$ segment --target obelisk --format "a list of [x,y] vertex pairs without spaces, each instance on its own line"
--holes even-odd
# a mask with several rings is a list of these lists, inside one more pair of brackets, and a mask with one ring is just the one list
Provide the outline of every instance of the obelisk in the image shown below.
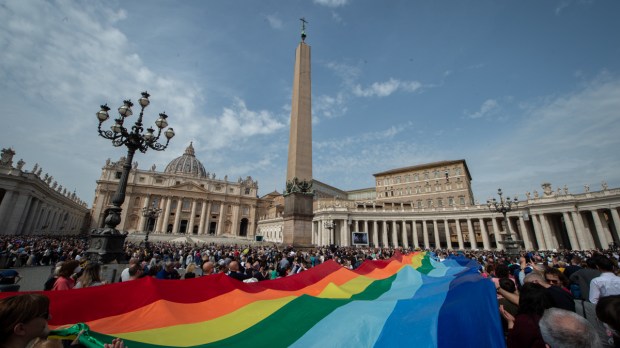
[[305,28],[306,20],[302,18],[302,26],[301,41],[296,50],[296,54],[293,87],[288,156],[284,209],[283,216],[284,223],[283,232],[283,243],[300,247],[311,245],[312,239],[313,198],[312,181],[312,125],[311,102],[311,70],[310,47],[305,42]]

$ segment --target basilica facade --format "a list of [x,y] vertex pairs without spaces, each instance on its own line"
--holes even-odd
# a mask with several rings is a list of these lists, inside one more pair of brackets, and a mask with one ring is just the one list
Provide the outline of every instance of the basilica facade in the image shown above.
[[[193,145],[190,143],[183,154],[170,162],[163,171],[157,171],[155,165],[148,169],[139,169],[135,162],[129,174],[125,200],[122,206],[121,224],[116,228],[131,233],[148,231],[159,234],[206,235],[221,236],[235,236],[252,238],[255,234],[258,208],[258,183],[249,177],[230,182],[227,176],[218,178],[215,174],[207,172],[202,164],[195,156]],[[96,193],[92,210],[92,229],[104,226],[105,210],[110,204],[118,186],[125,159],[121,158],[117,163],[108,159],[97,182]],[[155,217],[147,212],[155,209],[160,210],[159,215]]]

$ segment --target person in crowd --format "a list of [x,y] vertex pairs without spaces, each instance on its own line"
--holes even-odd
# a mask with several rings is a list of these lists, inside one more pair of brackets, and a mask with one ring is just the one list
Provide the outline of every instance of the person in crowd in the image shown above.
[[599,321],[602,322],[606,329],[608,338],[611,342],[606,342],[616,348],[620,348],[620,295],[612,295],[599,298],[599,300],[596,305],[596,315]]
[[206,261],[208,262],[204,262],[202,267],[203,275],[204,276],[210,275],[215,273],[214,263],[210,261]]
[[62,267],[63,262],[58,262],[52,269],[50,275],[44,284],[44,290],[47,291],[53,290],[52,289],[55,283],[58,278],[58,275],[60,271],[61,265]]
[[601,255],[596,260],[598,269],[601,273],[600,277],[593,278],[590,284],[589,301],[595,304],[597,303],[600,297],[612,295],[620,295],[620,277],[615,275],[613,262],[608,258]]
[[171,261],[167,261],[164,265],[164,267],[157,273],[156,278],[159,279],[180,279],[180,275],[174,267],[174,263]]
[[50,319],[49,308],[49,298],[40,294],[21,294],[14,296],[0,299],[0,347],[7,348],[23,348],[28,347],[36,338],[46,338],[49,333],[48,320]]
[[141,278],[144,274],[144,269],[141,265],[137,264],[133,264],[135,265],[130,266],[128,271],[129,277],[127,281],[130,281],[135,280]]
[[243,281],[252,277],[242,272],[240,272],[239,267],[239,263],[236,261],[231,261],[228,268],[229,268],[228,276],[235,279],[242,281]]
[[[536,283],[542,286],[549,295],[551,299],[552,307],[559,308],[575,312],[575,306],[574,299],[570,293],[562,289],[561,287],[553,286],[547,282],[544,276],[538,272],[532,272],[526,276],[524,280],[524,285],[528,283]],[[497,287],[498,293],[514,303],[520,303],[519,298],[519,294],[510,293],[501,288]]]
[[598,348],[601,344],[597,333],[594,327],[583,317],[573,312],[568,311],[556,308],[548,308],[544,313],[539,323],[539,326],[542,337],[547,346],[555,348]]
[[547,267],[544,272],[544,276],[546,281],[551,285],[560,287],[569,293],[568,285],[569,281],[558,268]]
[[81,270],[79,267],[79,262],[74,260],[64,262],[60,267],[57,278],[52,289],[53,291],[60,290],[67,290],[72,289],[75,285],[77,275]]
[[546,347],[538,324],[545,310],[552,306],[551,298],[546,290],[541,284],[530,282],[526,282],[522,288],[519,298],[519,308],[518,313],[515,317],[507,311],[503,306],[500,306],[500,312],[506,320],[508,324],[507,348],[520,348],[524,347],[541,348]]
[[197,277],[195,272],[196,270],[196,265],[192,260],[187,267],[183,278],[185,279],[189,279]]
[[101,264],[97,263],[88,262],[85,266],[82,274],[79,279],[78,279],[74,288],[83,288],[103,285],[107,283],[101,279]]
[[130,277],[129,272],[129,268],[133,265],[141,263],[139,258],[131,257],[129,261],[128,266],[121,272],[120,279],[121,282],[128,281]]
[[570,265],[566,267],[563,273],[569,279],[571,275],[577,271],[581,269],[581,265],[582,259],[577,255],[572,255],[571,253],[570,261]]
[[[518,305],[513,303],[505,298],[498,294],[498,301],[499,305],[503,307],[505,311],[506,311],[514,317],[516,317],[518,313]],[[516,293],[517,291],[516,286],[514,281],[508,278],[500,278],[498,284],[499,282],[499,287],[510,293]],[[502,325],[505,333],[508,334],[508,323],[506,319],[502,316]]]
[[569,279],[572,285],[571,289],[576,292],[578,291],[579,297],[580,299],[588,301],[589,300],[590,284],[593,278],[600,276],[601,272],[597,269],[596,262],[594,258],[591,257],[586,259],[586,267],[576,271],[569,276]]

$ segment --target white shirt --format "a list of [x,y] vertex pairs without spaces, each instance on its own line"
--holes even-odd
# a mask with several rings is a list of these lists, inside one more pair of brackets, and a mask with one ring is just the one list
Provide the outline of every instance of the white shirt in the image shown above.
[[611,272],[603,272],[600,276],[593,279],[590,284],[590,289],[589,298],[590,302],[596,304],[601,296],[602,297],[612,295],[620,295],[620,277],[616,276]]

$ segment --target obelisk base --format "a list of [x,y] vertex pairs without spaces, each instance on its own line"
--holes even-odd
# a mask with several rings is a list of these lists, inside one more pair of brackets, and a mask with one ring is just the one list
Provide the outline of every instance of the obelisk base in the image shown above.
[[284,198],[283,225],[283,244],[301,248],[312,247],[312,242],[313,195],[302,193],[290,193]]

